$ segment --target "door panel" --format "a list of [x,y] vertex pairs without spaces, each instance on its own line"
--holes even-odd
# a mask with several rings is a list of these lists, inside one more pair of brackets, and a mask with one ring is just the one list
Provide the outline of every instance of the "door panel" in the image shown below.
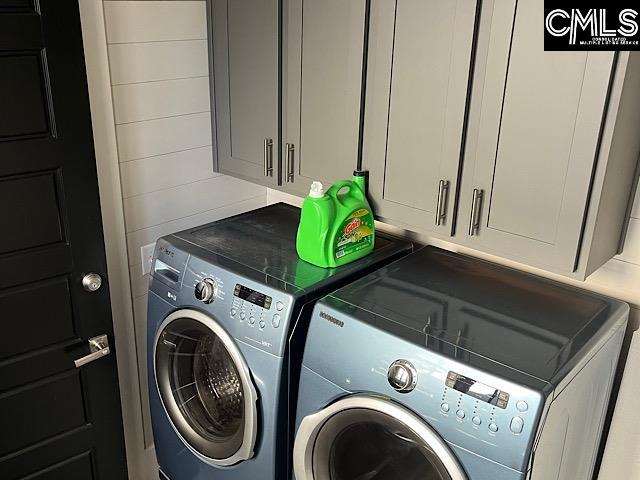
[[[573,271],[579,245],[599,136],[614,60],[613,52],[544,52],[542,32],[531,19],[543,16],[543,4],[534,0],[521,0],[516,5],[508,1],[496,1],[496,12],[515,14],[512,30],[496,28],[492,33],[486,64],[476,150],[470,154],[476,161],[472,188],[483,190],[479,229],[469,240],[504,255],[545,264],[569,272]],[[462,198],[465,207],[463,223],[466,228],[470,217],[471,192],[467,190]]]
[[[34,2],[13,1],[0,3],[0,202],[4,208],[0,221],[0,322],[5,339],[0,350],[0,422],[10,435],[0,435],[0,478],[10,480],[20,478],[66,478],[127,479],[119,393],[114,352],[79,370],[73,360],[88,354],[87,339],[105,333],[114,344],[95,163],[78,3],[49,0]],[[81,287],[82,276],[93,270],[103,277],[103,288],[89,294]]]
[[[571,140],[574,132],[587,56],[583,54],[548,55],[537,50],[538,43],[524,41],[522,34],[514,37],[513,50],[504,102],[491,199],[492,203],[488,223],[489,227],[550,243],[554,242],[570,158]],[[532,74],[531,61],[536,65],[537,74],[534,82],[529,81]],[[525,99],[552,97],[543,102]],[[521,215],[524,211],[531,215]]]
[[[0,436],[0,457],[16,449],[20,449],[62,433],[68,432],[85,424],[87,419],[80,381],[79,371],[72,371],[55,377],[51,377],[41,382],[35,382],[21,389],[2,402],[3,414],[10,418],[19,419],[23,427],[12,429],[12,434]],[[23,428],[28,422],[30,428]],[[43,399],[46,399],[46,405],[43,405]]]
[[91,478],[92,474],[92,465],[93,461],[91,452],[86,452],[66,461],[60,462],[32,475],[28,480],[47,480],[70,479],[80,479]]
[[[5,235],[0,239],[0,254],[64,241],[60,205],[58,205],[57,176],[55,172],[44,172],[42,173],[7,177],[0,179],[0,204],[5,205],[14,204],[13,208],[7,210],[3,219]],[[30,194],[30,192],[38,192],[37,196]]]
[[[213,0],[212,5],[213,26],[214,70],[218,157],[219,171],[252,180],[271,186],[278,185],[278,166],[279,82],[279,8],[277,0],[262,1],[250,0]],[[271,154],[273,169],[271,175],[265,176],[265,139],[272,139]]]
[[[73,340],[76,335],[71,305],[70,290],[66,276],[28,284],[24,286],[0,291],[0,310],[9,314],[1,324],[4,337],[12,339],[4,347],[0,353],[0,361],[8,357],[46,347],[67,340]],[[47,322],[41,322],[36,330],[30,322],[16,321],[19,317],[13,317],[21,312],[26,304],[29,308],[29,315],[33,318],[48,318]],[[38,298],[39,302],[33,302],[34,298]]]
[[[284,142],[294,145],[293,162],[293,176],[288,180],[283,172],[283,185],[292,192],[307,195],[312,180],[320,180],[327,184],[350,177],[357,164],[360,134],[360,121],[362,76],[366,13],[366,2],[362,0],[346,2],[339,0],[320,1],[316,0],[289,0],[288,5],[288,24],[286,41],[285,90]],[[287,154],[286,147],[283,151],[282,169],[286,172]]]
[[42,90],[41,78],[44,74],[42,62],[43,58],[38,51],[27,54],[4,55],[0,57],[0,70],[11,71],[12,76],[4,76],[0,81],[0,101],[3,106],[3,114],[0,118],[0,138],[7,138],[19,135],[30,135],[45,134],[48,130],[48,113],[46,106],[46,99],[47,93]]
[[[379,216],[426,230],[437,231],[447,235],[451,234],[465,118],[470,67],[476,18],[477,1],[472,0],[446,1],[442,0],[412,1],[378,3],[373,6],[369,61],[368,94],[366,110],[364,165],[370,170],[370,189]],[[448,182],[448,187],[443,190],[440,225],[435,224],[440,180]]]

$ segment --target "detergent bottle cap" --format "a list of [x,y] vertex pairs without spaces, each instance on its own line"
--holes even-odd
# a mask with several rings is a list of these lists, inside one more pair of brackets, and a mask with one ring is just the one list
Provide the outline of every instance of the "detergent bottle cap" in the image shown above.
[[322,183],[318,181],[313,181],[310,188],[309,195],[310,198],[322,198],[324,195],[324,187]]

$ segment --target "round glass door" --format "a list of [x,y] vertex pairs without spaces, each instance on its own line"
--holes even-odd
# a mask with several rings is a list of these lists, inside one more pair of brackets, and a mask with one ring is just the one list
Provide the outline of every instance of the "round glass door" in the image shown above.
[[191,449],[216,464],[229,465],[250,457],[255,439],[255,389],[250,381],[247,368],[234,342],[218,324],[204,314],[194,311],[175,312],[163,322],[156,337],[155,354],[155,371],[158,388],[162,402],[174,428],[181,438]]
[[352,397],[335,404],[320,413],[305,418],[301,424],[294,449],[294,456],[296,479],[305,480],[466,480],[464,473],[446,445],[429,426],[409,411],[388,401],[374,397]]

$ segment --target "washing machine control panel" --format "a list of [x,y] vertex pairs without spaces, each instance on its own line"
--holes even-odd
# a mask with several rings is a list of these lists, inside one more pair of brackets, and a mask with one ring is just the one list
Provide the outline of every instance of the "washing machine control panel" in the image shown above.
[[274,301],[273,297],[239,283],[234,286],[234,297],[230,311],[230,316],[237,319],[241,324],[246,322],[250,326],[254,326],[261,330],[268,328],[279,329],[281,325],[284,312],[285,305],[284,301],[280,300]]
[[234,296],[241,300],[245,301],[249,303],[257,306],[263,309],[270,310],[272,302],[272,297],[263,293],[259,292],[237,282],[234,289]]
[[184,305],[186,301],[205,309],[226,328],[229,333],[237,339],[275,355],[282,355],[286,342],[286,324],[293,302],[292,296],[270,286],[236,274],[218,265],[213,265],[192,255],[189,259],[185,271],[182,290],[176,304]]

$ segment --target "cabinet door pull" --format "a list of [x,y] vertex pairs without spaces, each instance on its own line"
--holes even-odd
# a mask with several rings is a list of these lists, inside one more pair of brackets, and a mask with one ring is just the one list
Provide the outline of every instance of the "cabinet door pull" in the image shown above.
[[273,140],[270,138],[264,138],[264,177],[273,177]]
[[438,226],[443,225],[446,217],[446,210],[447,202],[449,187],[449,182],[442,179],[439,182],[439,186],[437,199],[436,212],[436,225]]
[[480,226],[480,216],[482,203],[483,193],[483,189],[473,189],[472,204],[470,219],[469,230],[469,235],[472,236],[476,235]]
[[295,148],[294,144],[290,143],[286,143],[286,149],[285,147],[286,155],[286,182],[290,183],[294,183],[294,177],[295,173],[294,166],[294,156]]

